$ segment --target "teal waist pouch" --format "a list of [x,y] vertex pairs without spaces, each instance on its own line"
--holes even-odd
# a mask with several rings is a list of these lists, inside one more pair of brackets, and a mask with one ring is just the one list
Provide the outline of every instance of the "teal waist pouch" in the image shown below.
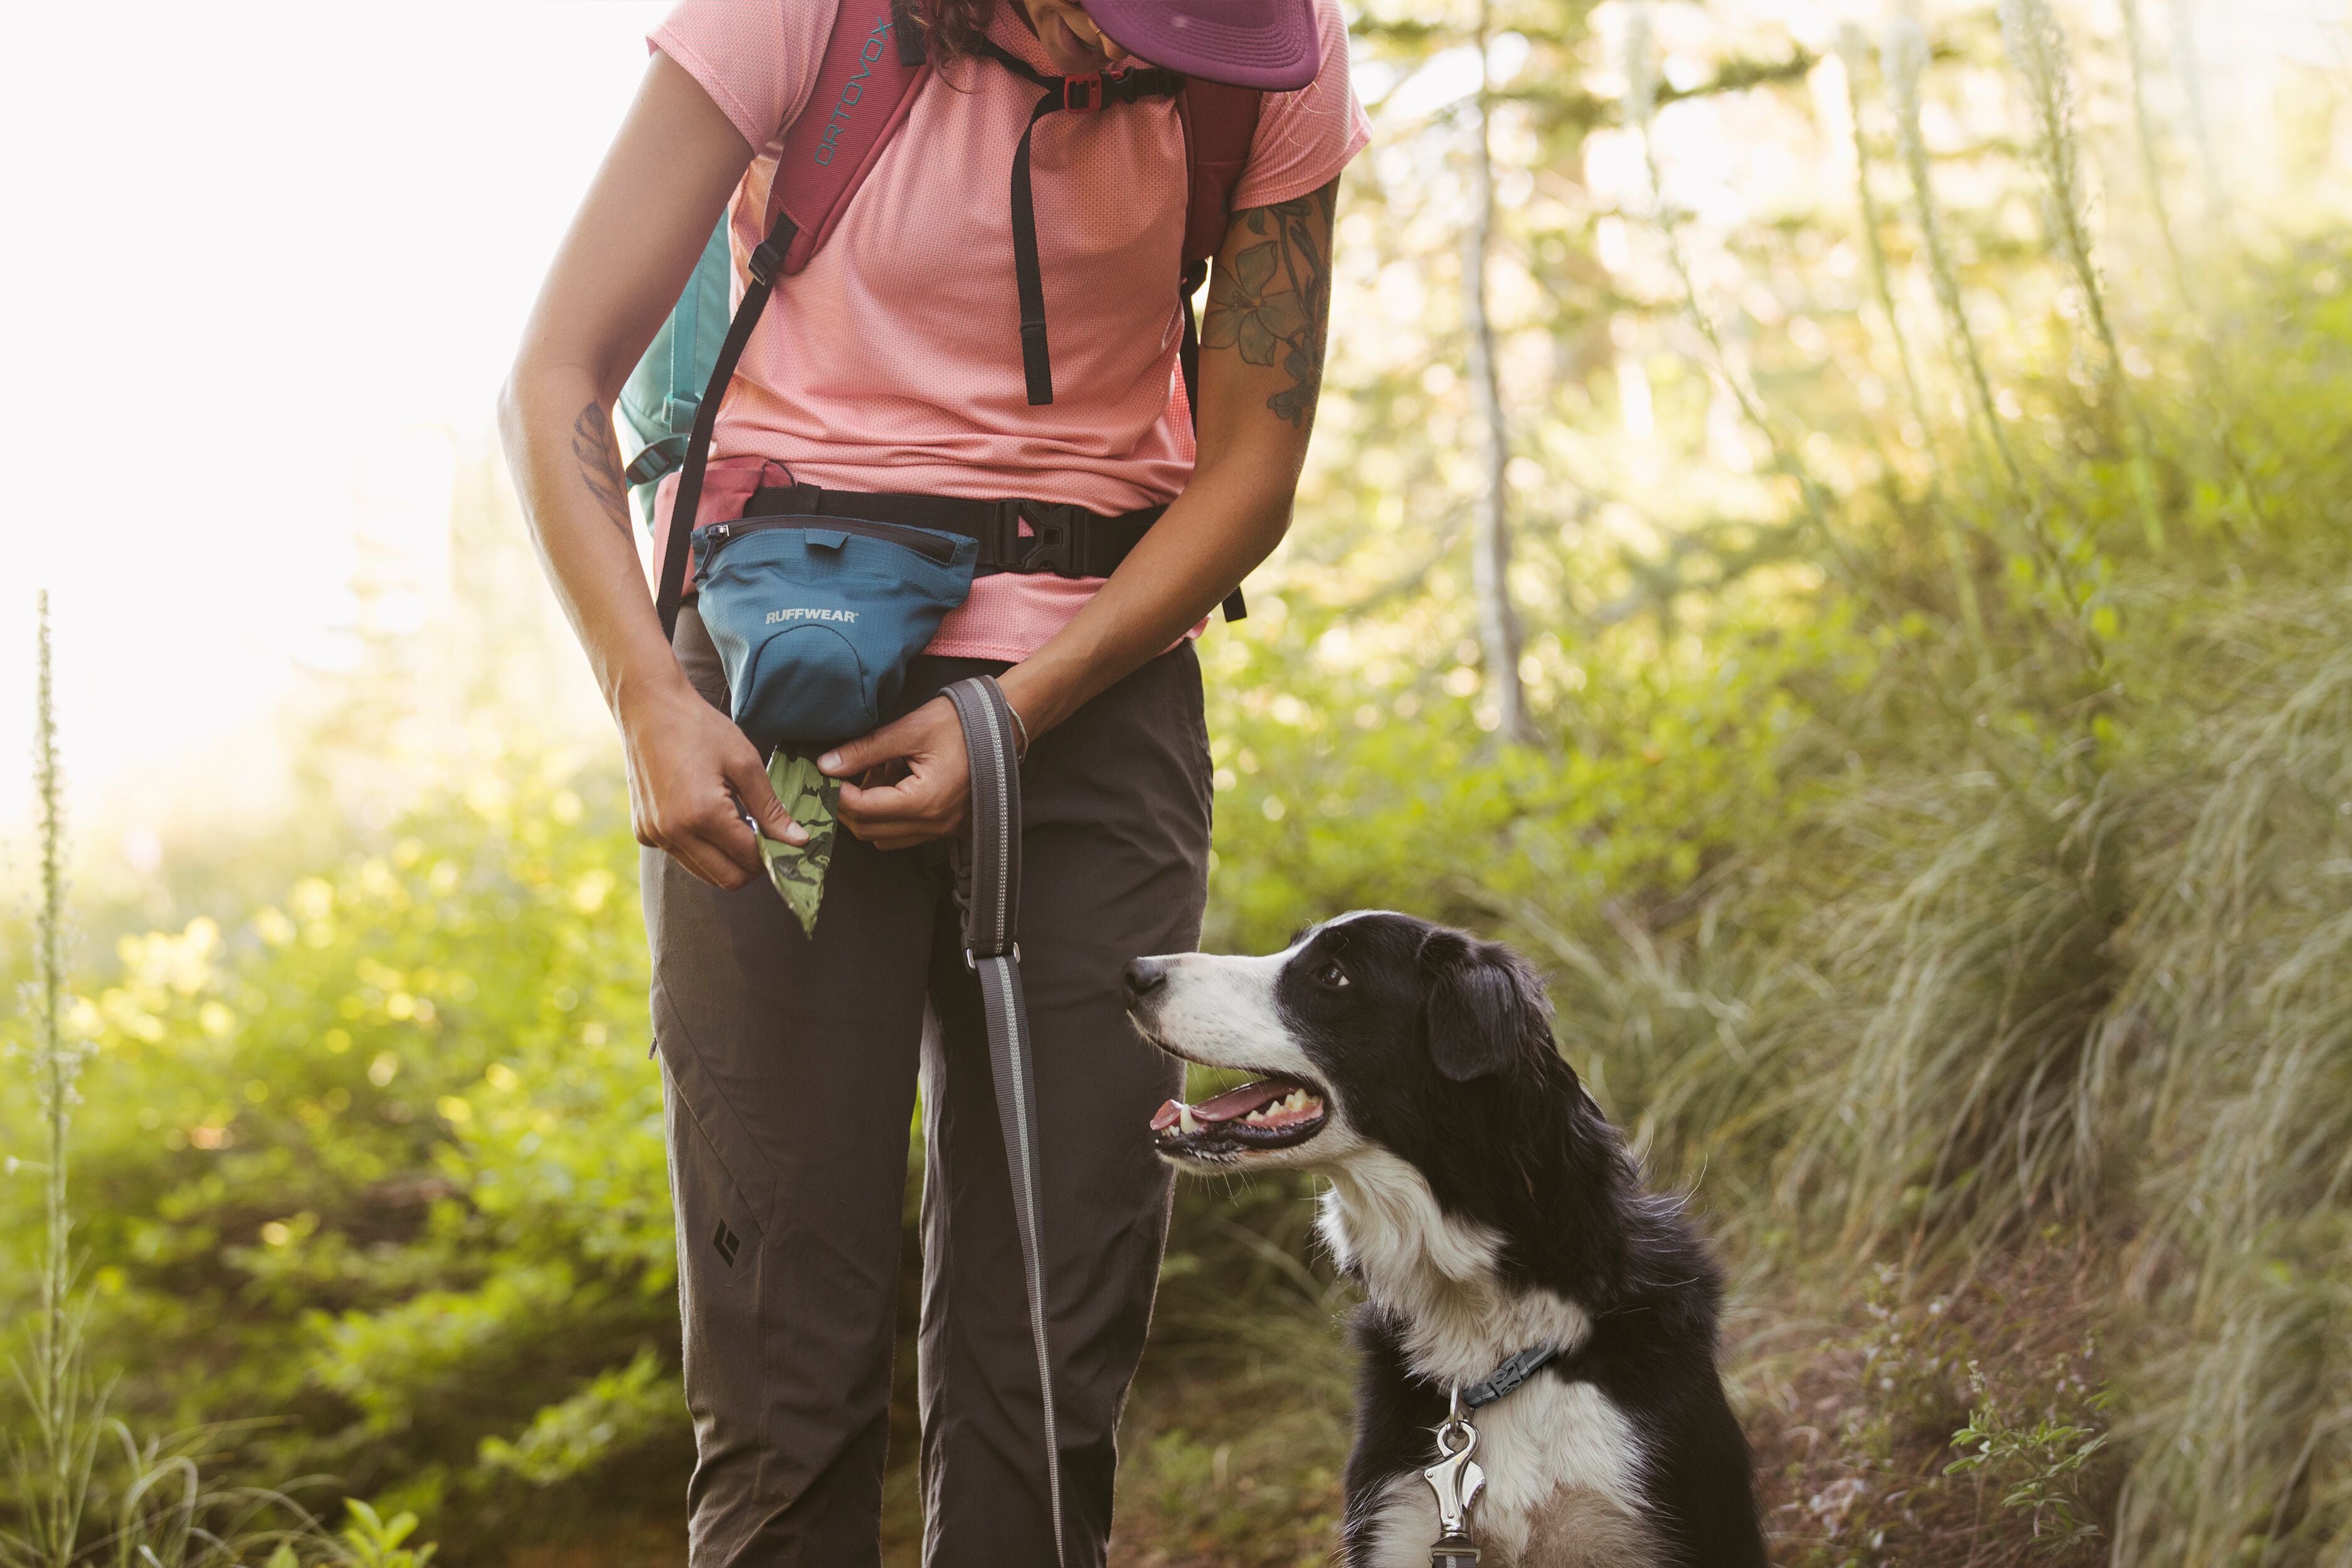
[[979,545],[974,538],[908,525],[824,516],[778,516],[715,523],[693,531],[698,609],[724,666],[735,723],[761,747],[819,748],[855,738],[876,729],[903,687],[908,664],[931,639],[946,615],[967,599],[975,575]]

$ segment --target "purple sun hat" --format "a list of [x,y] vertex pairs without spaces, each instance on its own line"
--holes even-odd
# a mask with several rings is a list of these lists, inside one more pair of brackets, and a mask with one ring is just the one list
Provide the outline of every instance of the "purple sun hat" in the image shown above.
[[1089,18],[1123,48],[1152,64],[1209,81],[1270,91],[1291,91],[1307,85],[1318,73],[1322,58],[1316,0],[1083,0]]

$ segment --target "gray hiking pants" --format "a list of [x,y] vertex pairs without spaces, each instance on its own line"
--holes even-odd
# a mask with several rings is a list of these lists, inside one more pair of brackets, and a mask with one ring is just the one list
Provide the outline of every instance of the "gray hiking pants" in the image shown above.
[[[926,1563],[933,1568],[1049,1568],[1054,1562],[1034,1360],[978,986],[964,960],[943,845],[887,854],[841,833],[812,940],[765,881],[722,893],[650,849],[642,867],[678,1238],[686,1384],[698,1455],[689,1489],[691,1567],[877,1564],[908,1131],[919,1082],[927,1160],[920,1211],[924,1260],[919,1366]],[[1178,1067],[1141,1042],[1124,1017],[1118,976],[1126,958],[1194,947],[1204,904],[1212,787],[1198,663],[1189,645],[1153,660],[1038,741],[1022,769],[1024,858],[1021,947],[1035,1056],[1051,1347],[1056,1371],[1068,1568],[1101,1563],[1110,1526],[1117,1422],[1144,1343],[1168,1219],[1171,1177],[1152,1153],[1148,1119],[1181,1084]],[[689,608],[675,644],[698,690],[722,707],[725,685],[706,631]],[[900,710],[908,710],[992,662],[924,658],[916,661]]]

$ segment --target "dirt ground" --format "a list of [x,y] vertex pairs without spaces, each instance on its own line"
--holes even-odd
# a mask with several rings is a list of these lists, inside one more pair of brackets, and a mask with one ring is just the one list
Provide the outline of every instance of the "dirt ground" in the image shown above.
[[[1759,1503],[1780,1568],[1999,1568],[2009,1563],[2086,1568],[2102,1562],[2114,1481],[2102,1444],[2096,1337],[2082,1321],[2084,1264],[2051,1258],[1941,1295],[1910,1290],[1892,1271],[1827,1314],[1752,1305],[1734,1310],[1726,1328],[1734,1386],[1756,1456]],[[1248,1358],[1211,1371],[1181,1352],[1149,1361],[1127,1415],[1113,1568],[1321,1568],[1332,1561],[1349,1416],[1336,1324],[1324,1360]],[[511,1568],[665,1568],[683,1562],[683,1514],[656,1511],[600,1526],[590,1538],[515,1553]],[[919,1504],[911,1464],[899,1464],[887,1481],[883,1559],[892,1568],[915,1568],[919,1560]],[[1978,1447],[1951,1441],[1975,1411],[1987,1415],[1995,1454],[1975,1469],[1950,1470]]]

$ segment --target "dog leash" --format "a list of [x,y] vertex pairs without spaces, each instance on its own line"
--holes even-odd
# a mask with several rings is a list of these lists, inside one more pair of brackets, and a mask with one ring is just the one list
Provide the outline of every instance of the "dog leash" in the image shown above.
[[1432,1568],[1475,1568],[1481,1552],[1466,1536],[1469,1510],[1485,1485],[1485,1473],[1473,1458],[1478,1436],[1468,1414],[1507,1396],[1562,1353],[1558,1346],[1530,1348],[1509,1358],[1489,1376],[1471,1385],[1451,1384],[1447,1419],[1435,1431],[1439,1460],[1421,1472],[1436,1497],[1442,1534],[1430,1552]]
[[1014,714],[994,679],[982,674],[956,683],[945,691],[956,709],[967,750],[970,777],[968,837],[953,845],[967,963],[978,977],[982,990],[992,1073],[1006,1153],[1040,1387],[1046,1478],[1057,1564],[1065,1562],[1055,1401],[1048,1342],[1033,1050],[1020,973],[1017,937],[1021,866],[1022,822]]

